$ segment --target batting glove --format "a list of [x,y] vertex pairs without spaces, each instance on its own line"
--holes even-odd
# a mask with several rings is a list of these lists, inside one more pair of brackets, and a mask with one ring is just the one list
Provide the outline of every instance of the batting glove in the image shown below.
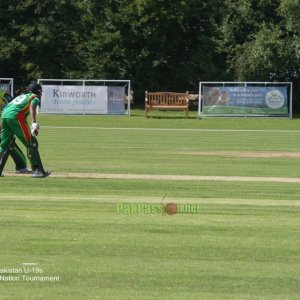
[[34,136],[37,136],[39,132],[39,124],[35,122],[32,122],[31,130],[31,134]]

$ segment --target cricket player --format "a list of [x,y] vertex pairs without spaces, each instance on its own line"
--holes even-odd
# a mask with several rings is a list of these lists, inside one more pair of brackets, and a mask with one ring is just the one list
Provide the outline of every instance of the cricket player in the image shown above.
[[[7,104],[2,114],[2,127],[1,134],[0,155],[1,159],[0,166],[0,175],[1,175],[8,156],[14,147],[14,136],[16,136],[24,145],[27,149],[27,155],[31,164],[33,172],[32,177],[41,178],[49,176],[51,172],[44,170],[40,157],[38,149],[38,143],[36,137],[39,131],[39,126],[36,120],[36,110],[41,101],[42,89],[41,85],[37,83],[31,83],[28,87],[28,93],[20,95]],[[26,119],[30,115],[32,122],[31,130]]]
[[[25,174],[31,173],[32,171],[27,169],[26,160],[26,158],[22,151],[18,146],[19,145],[15,144],[10,154],[15,163],[15,167],[16,173],[20,173]],[[8,103],[12,101],[12,98],[10,94],[3,90],[0,90],[0,107],[1,111],[3,110]],[[0,132],[1,130],[1,123],[0,125]],[[1,139],[0,137],[0,141],[1,143]]]

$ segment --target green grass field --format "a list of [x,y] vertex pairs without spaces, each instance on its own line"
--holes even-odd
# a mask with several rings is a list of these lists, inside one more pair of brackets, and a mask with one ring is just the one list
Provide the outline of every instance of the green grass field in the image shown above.
[[[10,158],[0,181],[1,192],[0,199],[1,250],[0,261],[0,299],[210,299],[299,299],[300,291],[300,183],[287,180],[300,178],[300,119],[218,118],[197,119],[194,111],[187,120],[182,112],[150,112],[153,117],[146,119],[142,111],[133,110],[131,116],[37,116],[41,127],[39,138],[40,151],[45,167],[52,170],[53,176],[43,179],[35,179],[25,176],[11,176],[14,166]],[[196,213],[179,213],[172,216],[161,212],[149,213],[144,207],[166,204],[171,202],[181,205],[198,205],[201,209]],[[164,180],[159,175],[211,176],[211,180]],[[140,207],[138,211],[123,213],[118,211],[118,206],[123,204],[132,207]],[[123,174],[125,178],[94,178],[98,174]],[[253,181],[231,181],[230,176],[255,177]],[[55,174],[80,173],[79,177],[55,177]],[[128,174],[142,175],[138,179],[125,179]],[[280,180],[267,182],[262,179],[275,177]],[[215,180],[213,176],[226,176],[225,180]],[[153,175],[152,179],[144,179],[143,175]]]

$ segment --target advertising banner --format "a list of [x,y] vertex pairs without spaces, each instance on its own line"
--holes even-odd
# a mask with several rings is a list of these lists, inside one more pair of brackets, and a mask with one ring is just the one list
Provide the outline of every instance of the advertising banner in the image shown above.
[[40,112],[45,113],[77,114],[106,114],[108,110],[107,105],[107,86],[76,86],[68,85],[43,85],[43,95],[42,95]]
[[12,94],[10,86],[11,88],[11,85],[9,84],[4,83],[0,83],[0,88],[1,90],[5,90],[7,93]]
[[222,86],[224,87],[216,86],[204,86],[203,91],[202,112],[205,114],[242,115],[289,115],[289,107],[287,91],[287,87],[273,86]]
[[124,114],[125,112],[125,87],[122,87],[108,86],[108,113],[111,114]]
[[13,96],[13,79],[5,78],[0,78],[0,89],[5,91],[11,95]]
[[109,86],[91,86],[83,85],[85,86],[65,85],[42,85],[43,91],[40,110],[41,113],[64,114],[125,114],[125,87]]

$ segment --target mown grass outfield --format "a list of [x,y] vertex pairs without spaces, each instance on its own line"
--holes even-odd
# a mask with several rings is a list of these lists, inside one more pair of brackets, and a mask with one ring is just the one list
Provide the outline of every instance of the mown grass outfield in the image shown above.
[[[1,244],[0,267],[0,299],[211,299],[299,299],[300,291],[300,180],[300,119],[210,119],[184,118],[182,112],[154,112],[155,117],[146,119],[142,111],[134,110],[131,116],[52,116],[40,115],[38,119],[41,126],[39,141],[44,165],[52,170],[54,176],[37,180],[26,176],[12,176],[13,166],[11,158],[5,170],[5,177],[0,179],[0,230]],[[200,212],[176,214],[172,216],[160,213],[145,213],[121,214],[117,209],[120,204],[143,205],[159,205],[170,202],[200,206]],[[32,278],[59,277],[59,281],[28,281]],[[239,181],[234,179],[250,177],[253,181]],[[127,179],[129,174],[135,174],[137,178]],[[177,175],[176,180],[163,175]],[[187,180],[182,175],[195,176]],[[210,176],[200,181],[198,176]],[[145,175],[154,175],[146,180]],[[19,277],[14,282],[12,276]]]

